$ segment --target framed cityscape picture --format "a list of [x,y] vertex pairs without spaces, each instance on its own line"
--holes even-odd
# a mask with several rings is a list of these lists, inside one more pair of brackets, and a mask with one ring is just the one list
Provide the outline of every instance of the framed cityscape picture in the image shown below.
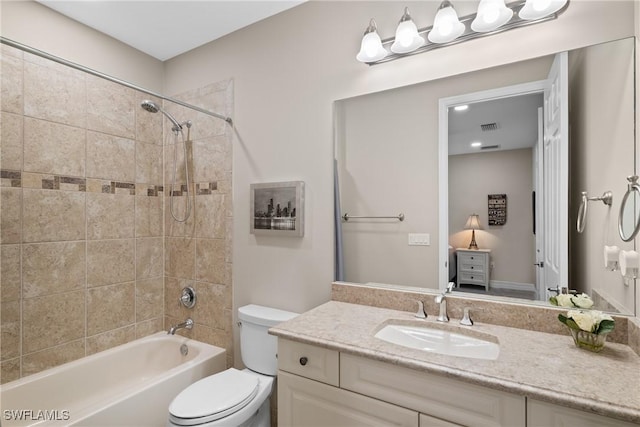
[[250,233],[258,235],[275,235],[301,237],[304,235],[304,181],[292,181],[290,182],[256,183],[250,185]]

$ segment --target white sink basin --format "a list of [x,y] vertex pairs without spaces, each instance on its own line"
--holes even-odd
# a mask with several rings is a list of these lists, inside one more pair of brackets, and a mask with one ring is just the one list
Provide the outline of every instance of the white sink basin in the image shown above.
[[389,324],[383,327],[375,334],[376,338],[395,344],[407,347],[440,354],[461,357],[491,360],[497,359],[499,352],[499,345],[488,338],[484,339],[433,327],[426,326],[413,326]]

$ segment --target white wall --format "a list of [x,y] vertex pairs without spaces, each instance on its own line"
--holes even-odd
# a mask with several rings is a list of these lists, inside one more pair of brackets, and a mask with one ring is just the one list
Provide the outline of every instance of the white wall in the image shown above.
[[162,62],[108,36],[71,19],[36,2],[29,1],[0,1],[0,34],[6,38],[84,66],[138,85],[151,91],[162,92],[164,67]]

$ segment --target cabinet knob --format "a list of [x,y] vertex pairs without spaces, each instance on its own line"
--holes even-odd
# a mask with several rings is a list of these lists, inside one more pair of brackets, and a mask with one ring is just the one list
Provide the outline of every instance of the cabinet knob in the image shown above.
[[308,358],[304,356],[299,359],[299,363],[303,366],[305,366],[308,362]]

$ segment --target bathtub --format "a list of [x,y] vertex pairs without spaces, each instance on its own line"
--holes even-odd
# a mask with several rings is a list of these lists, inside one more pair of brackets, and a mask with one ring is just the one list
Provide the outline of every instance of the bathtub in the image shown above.
[[[168,407],[172,399],[183,389],[199,379],[226,369],[226,350],[217,347],[175,335],[160,332],[155,334],[0,386],[0,423],[3,427],[16,426],[164,426],[168,417]],[[182,344],[187,346],[188,352],[185,357],[181,353]]]

